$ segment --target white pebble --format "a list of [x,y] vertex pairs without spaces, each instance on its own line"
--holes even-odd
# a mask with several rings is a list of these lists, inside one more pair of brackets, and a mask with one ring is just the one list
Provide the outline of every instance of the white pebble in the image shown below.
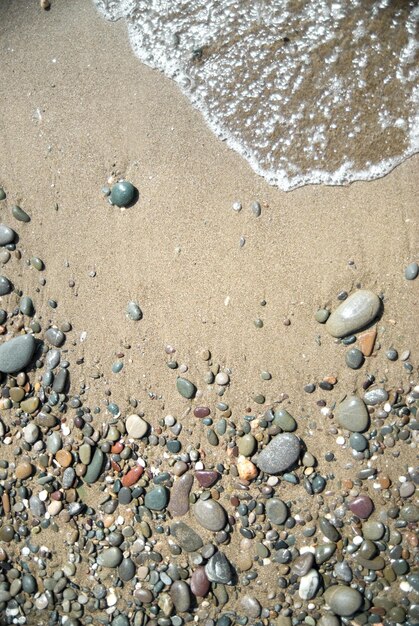
[[229,382],[229,375],[224,372],[220,372],[216,375],[215,380],[216,384],[221,385],[227,385]]
[[352,541],[354,545],[358,546],[362,544],[364,540],[362,536],[360,535],[356,535],[353,539]]
[[343,436],[339,436],[338,438],[337,436],[336,443],[337,445],[341,446],[345,444],[345,438]]

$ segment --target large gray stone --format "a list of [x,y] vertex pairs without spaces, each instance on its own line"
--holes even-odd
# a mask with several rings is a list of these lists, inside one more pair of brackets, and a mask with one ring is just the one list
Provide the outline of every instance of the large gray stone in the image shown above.
[[203,527],[214,532],[222,530],[227,522],[227,515],[223,507],[217,502],[214,500],[210,499],[208,500],[198,500],[194,507],[194,514],[199,524]]
[[377,316],[381,307],[381,301],[376,294],[368,290],[359,290],[348,297],[330,316],[325,325],[329,333],[334,337],[341,338],[354,333],[359,330],[369,325]]
[[363,601],[362,595],[355,589],[348,586],[340,585],[335,585],[327,589],[324,594],[324,598],[331,609],[336,615],[346,617],[351,616],[361,608]]
[[0,371],[6,373],[13,373],[22,370],[28,366],[34,354],[36,345],[34,337],[28,334],[16,337],[4,343],[0,347]]
[[284,471],[290,467],[298,460],[300,453],[300,440],[294,435],[290,433],[282,433],[275,436],[257,457],[256,464],[261,470],[269,474],[275,474]]

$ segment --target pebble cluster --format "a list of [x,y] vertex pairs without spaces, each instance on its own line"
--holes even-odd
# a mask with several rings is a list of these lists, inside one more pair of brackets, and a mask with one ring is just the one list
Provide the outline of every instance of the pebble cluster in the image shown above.
[[[228,404],[229,391],[235,380],[232,370],[217,363],[207,348],[198,354],[207,371],[202,378],[193,375],[194,365],[178,365],[175,347],[167,345],[163,353],[175,392],[184,399],[183,415],[145,415],[136,397],[118,399],[117,382],[102,406],[89,406],[89,394],[99,376],[92,368],[88,383],[74,384],[72,372],[82,361],[70,322],[44,323],[57,307],[56,300],[48,300],[49,313],[37,309],[45,299],[37,296],[46,283],[47,269],[40,258],[20,253],[21,240],[9,225],[0,224],[0,262],[6,267],[12,254],[39,280],[31,295],[21,293],[12,276],[0,276],[0,381],[0,612],[2,624],[177,626],[193,622],[207,626],[253,625],[298,626],[326,626],[378,624],[419,624],[419,571],[416,564],[419,506],[415,498],[419,469],[402,460],[417,457],[419,389],[409,351],[400,354],[391,346],[378,354],[386,366],[399,367],[403,381],[399,388],[388,389],[383,378],[367,374],[368,359],[378,351],[376,321],[383,313],[382,298],[367,289],[339,294],[339,304],[332,313],[324,307],[313,314],[318,323],[326,326],[324,339],[348,346],[345,361],[349,369],[365,368],[364,382],[358,389],[342,390],[335,378],[328,377],[317,385],[327,399],[312,401],[311,418],[299,415],[296,399],[305,392],[309,401],[316,385],[288,391],[272,406],[261,393],[254,394],[245,410]],[[124,183],[110,192],[113,205],[131,203],[134,189]],[[312,443],[312,433],[320,426],[332,449],[320,457]],[[143,313],[137,301],[122,306],[131,324],[141,324]],[[23,224],[32,219],[21,207],[11,207],[10,216]],[[418,264],[412,263],[405,270],[406,281],[418,276]],[[111,366],[115,375],[123,368],[123,360]],[[345,460],[344,468],[336,462],[337,449]],[[262,381],[272,380],[270,372],[260,372]],[[0,201],[7,199],[0,188]]]

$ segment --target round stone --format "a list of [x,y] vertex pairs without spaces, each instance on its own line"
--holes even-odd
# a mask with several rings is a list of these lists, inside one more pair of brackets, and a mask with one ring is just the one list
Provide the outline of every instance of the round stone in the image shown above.
[[38,397],[30,397],[32,398],[28,398],[21,402],[20,407],[24,412],[31,414],[35,412],[38,408],[40,403],[40,401]]
[[3,296],[9,294],[12,290],[12,286],[9,280],[4,276],[0,276],[0,296]]
[[257,448],[257,442],[254,436],[249,433],[239,438],[237,442],[239,453],[245,457],[249,457],[253,455]]
[[380,522],[371,520],[363,523],[362,529],[364,538],[369,540],[376,541],[381,540],[385,533],[385,526]]
[[347,298],[330,316],[326,323],[326,328],[333,337],[342,338],[352,334],[370,324],[377,316],[381,308],[381,301],[376,294],[367,290],[359,290]]
[[0,224],[0,246],[5,246],[13,242],[15,238],[16,234],[13,229],[4,224]]
[[183,549],[187,552],[194,552],[198,550],[203,546],[203,542],[201,537],[188,525],[181,521],[178,521],[171,525],[171,534],[177,541],[181,547]]
[[358,517],[362,519],[366,519],[369,518],[374,509],[374,504],[370,497],[365,495],[360,495],[350,502],[349,505],[350,510]]
[[222,530],[227,522],[227,516],[223,507],[215,500],[210,499],[208,500],[198,500],[193,509],[195,517],[199,524],[203,527],[214,532]]
[[58,462],[61,467],[66,468],[70,466],[72,462],[72,456],[70,452],[66,450],[62,449],[58,450],[55,456],[56,461]]
[[355,451],[362,452],[368,448],[368,440],[360,433],[353,433],[350,437],[349,441],[350,445]]
[[282,433],[275,436],[257,457],[256,464],[261,470],[269,474],[275,474],[284,471],[294,465],[298,459],[300,454],[300,440],[294,435],[290,433]]
[[411,262],[405,269],[404,275],[405,275],[406,280],[412,280],[416,279],[419,274],[419,264],[416,262]]
[[126,418],[126,422],[125,423],[127,432],[129,436],[135,439],[140,439],[145,436],[150,425],[142,418],[136,414],[132,414]]
[[38,439],[40,434],[40,430],[39,428],[35,423],[31,422],[23,429],[24,438],[27,443],[31,445],[33,445]]
[[212,582],[230,585],[233,581],[233,570],[226,556],[218,550],[209,560],[205,567],[205,572],[209,580]]
[[198,566],[192,574],[191,579],[191,590],[194,595],[198,597],[205,597],[208,592],[210,587],[210,583],[205,573],[205,568],[202,566]]
[[352,432],[361,432],[367,430],[369,423],[369,415],[365,404],[362,399],[354,395],[351,395],[344,399],[337,407],[334,414],[337,421],[343,428]]
[[324,594],[324,598],[331,609],[336,615],[344,617],[352,616],[355,613],[361,608],[363,601],[362,595],[357,590],[347,586],[341,585],[337,585],[327,588]]
[[356,348],[352,348],[346,352],[345,359],[346,365],[352,369],[359,369],[363,364],[365,359],[363,354],[360,350]]
[[65,340],[65,336],[63,332],[57,328],[50,327],[45,333],[45,337],[46,341],[55,347],[61,347]]
[[256,618],[260,617],[262,611],[262,607],[257,598],[248,595],[244,595],[240,601],[241,607],[245,615],[252,618]]
[[144,500],[144,505],[151,510],[160,511],[166,508],[169,498],[169,491],[163,486],[159,485],[150,491],[146,493]]
[[113,547],[106,549],[101,552],[97,558],[97,562],[100,566],[108,568],[114,568],[118,567],[121,563],[123,559],[123,554],[118,546],[113,546]]
[[330,316],[330,312],[328,309],[323,308],[319,309],[318,309],[315,315],[315,318],[318,323],[325,324]]
[[191,595],[189,586],[186,582],[182,580],[178,580],[173,582],[170,589],[170,596],[177,612],[184,612],[188,611],[191,605]]
[[230,379],[228,374],[224,372],[220,372],[216,375],[215,379],[215,383],[219,385],[223,386],[228,384]]
[[194,384],[190,381],[182,377],[178,377],[176,383],[177,389],[181,396],[187,399],[191,399],[195,397],[197,389]]
[[120,181],[113,186],[111,191],[110,198],[111,203],[119,207],[127,207],[133,200],[135,196],[135,188],[130,182],[123,180],[125,181]]
[[297,427],[297,423],[293,416],[285,409],[279,409],[274,412],[274,416],[273,425],[278,426],[285,432],[291,432],[295,431]]
[[409,523],[414,523],[419,521],[419,507],[412,503],[411,503],[402,507],[400,511],[400,515],[401,519]]
[[38,588],[36,580],[31,574],[23,574],[22,579],[22,590],[26,593],[31,594],[29,595],[35,594]]
[[134,321],[138,321],[142,319],[143,315],[138,303],[134,302],[135,301],[130,301],[127,306],[127,314],[128,318]]
[[286,505],[283,501],[278,498],[272,498],[267,501],[265,508],[266,508],[266,514],[270,522],[277,525],[281,525],[284,524],[288,516],[288,509]]
[[18,336],[4,343],[0,347],[0,371],[6,373],[13,373],[25,369],[31,361],[36,347],[35,339],[31,334]]

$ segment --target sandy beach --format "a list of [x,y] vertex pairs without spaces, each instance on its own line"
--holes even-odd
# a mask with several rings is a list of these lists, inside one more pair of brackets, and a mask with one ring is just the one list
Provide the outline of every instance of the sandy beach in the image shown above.
[[[54,0],[50,11],[41,10],[37,1],[3,2],[0,9],[2,72],[0,136],[0,183],[8,197],[0,205],[1,221],[17,230],[22,260],[12,257],[2,270],[23,293],[32,295],[42,327],[71,321],[66,358],[84,360],[72,370],[71,386],[74,394],[82,382],[88,386],[88,406],[102,406],[111,397],[126,413],[130,398],[136,397],[147,421],[156,428],[167,413],[185,420],[186,440],[206,446],[206,427],[188,424],[187,401],[176,392],[176,372],[168,368],[166,345],[174,346],[177,363],[188,365],[187,377],[200,384],[208,365],[200,356],[203,350],[210,350],[213,364],[230,370],[231,383],[224,396],[236,417],[268,408],[287,396],[284,407],[301,420],[297,433],[318,459],[318,472],[336,474],[352,459],[349,450],[335,445],[336,435],[328,432],[331,420],[322,416],[316,402],[324,398],[330,404],[361,388],[368,373],[390,388],[406,387],[416,374],[418,348],[417,313],[419,281],[405,281],[404,268],[418,257],[419,156],[411,158],[381,180],[342,187],[309,186],[286,193],[270,186],[252,171],[246,162],[212,134],[199,114],[168,79],[138,62],[130,48],[124,22],[110,23],[100,17],[91,2]],[[313,317],[319,307],[336,308],[340,291],[352,292],[361,287],[382,296],[385,310],[377,325],[377,349],[360,370],[345,366],[345,346],[336,342]],[[139,200],[127,210],[109,205],[101,190],[111,176],[129,179],[139,190]],[[373,466],[396,477],[415,464],[416,448],[412,444],[397,458],[389,451]],[[400,354],[408,349],[415,373],[408,374],[401,361],[389,362],[384,353],[393,346]],[[124,315],[128,301],[138,301],[144,318],[135,323]],[[45,285],[38,284],[41,276],[25,262],[34,255],[45,262]],[[9,212],[16,203],[31,215],[30,223],[16,223]],[[331,392],[321,390],[317,384],[328,376],[338,380]],[[301,503],[308,497],[301,485],[297,495],[288,496]],[[250,208],[253,201],[261,203],[261,216],[256,218]],[[323,458],[332,449],[337,461],[332,467]],[[261,576],[259,590],[263,598],[269,576]],[[207,458],[217,464],[218,448],[210,449]],[[120,374],[111,372],[116,360],[125,363]],[[215,403],[217,394],[204,391],[204,399]],[[303,392],[309,382],[317,385],[313,395]],[[253,400],[259,393],[266,397],[262,408]],[[233,541],[226,553],[232,555],[239,545]],[[261,371],[270,371],[271,380],[261,380]],[[59,303],[55,310],[47,305],[50,298]],[[33,614],[33,623],[39,623],[42,611]],[[11,460],[9,446],[0,452]],[[239,200],[242,211],[231,208]]]

